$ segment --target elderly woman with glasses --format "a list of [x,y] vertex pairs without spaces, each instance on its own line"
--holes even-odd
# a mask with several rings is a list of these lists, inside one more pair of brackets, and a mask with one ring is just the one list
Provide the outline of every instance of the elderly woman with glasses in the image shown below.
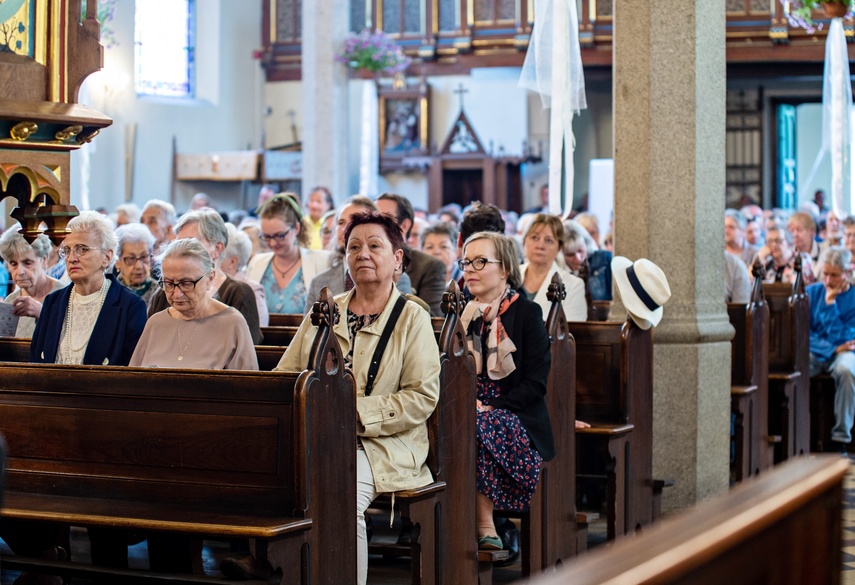
[[40,235],[29,245],[15,226],[6,231],[0,239],[0,256],[4,259],[12,280],[18,288],[5,298],[5,302],[13,305],[13,313],[19,317],[15,336],[23,338],[31,338],[42,309],[42,303],[47,295],[64,287],[63,283],[47,275],[47,260],[51,252],[51,244],[46,235]]
[[[263,338],[259,323],[259,315],[255,294],[248,285],[232,278],[222,271],[216,268],[216,264],[229,242],[228,232],[225,223],[219,213],[211,209],[200,209],[200,210],[187,212],[177,222],[174,229],[178,239],[193,238],[203,246],[211,259],[215,263],[213,284],[208,293],[212,298],[232,307],[242,314],[248,325],[254,343],[260,344]],[[156,295],[149,308],[149,317],[170,307],[166,294],[162,291]]]
[[135,294],[122,286],[108,270],[112,266],[118,242],[109,219],[97,212],[85,211],[68,223],[68,234],[58,251],[64,260],[72,284],[45,297],[40,317],[35,328],[31,345],[31,361],[41,363],[103,365],[127,365],[147,320],[145,303]]
[[766,243],[760,250],[757,256],[762,264],[765,272],[763,281],[769,283],[780,282],[793,283],[796,277],[795,268],[795,260],[798,255],[802,257],[802,275],[805,285],[813,283],[815,279],[810,256],[804,252],[798,252],[793,246],[793,236],[785,227],[773,225],[767,229]]
[[308,235],[303,228],[303,214],[295,194],[283,193],[273,197],[261,206],[258,211],[261,227],[261,239],[266,242],[271,251],[254,256],[250,262],[246,273],[248,278],[260,282],[264,288],[267,306],[270,313],[302,314],[306,305],[311,279],[328,268],[328,251],[308,249]]
[[155,239],[149,230],[143,224],[137,223],[124,224],[115,231],[118,239],[118,254],[119,260],[116,264],[118,281],[137,295],[150,307],[152,300],[160,288],[152,278],[152,256]]

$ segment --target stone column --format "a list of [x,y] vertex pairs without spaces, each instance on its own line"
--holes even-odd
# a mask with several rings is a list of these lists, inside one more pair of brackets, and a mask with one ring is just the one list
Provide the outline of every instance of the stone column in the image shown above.
[[[706,0],[615,1],[614,58],[615,214],[615,253],[635,260],[645,256],[659,265],[667,275],[673,295],[654,334],[653,477],[674,479],[677,483],[664,491],[663,510],[685,507],[728,488],[730,409],[730,339],[733,335],[723,298],[723,220],[725,181],[725,4]],[[618,304],[612,314],[626,317],[623,307]]]
[[324,185],[331,189],[338,204],[349,196],[347,170],[348,153],[347,94],[347,72],[345,66],[335,61],[335,57],[348,33],[350,12],[350,3],[346,0],[312,0],[311,2],[303,1],[302,20],[302,126],[303,176],[302,180],[303,196],[308,196],[308,190],[317,185]]

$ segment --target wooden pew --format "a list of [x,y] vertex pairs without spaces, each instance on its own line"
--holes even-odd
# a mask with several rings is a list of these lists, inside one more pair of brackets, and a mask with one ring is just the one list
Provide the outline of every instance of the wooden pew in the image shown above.
[[[349,502],[355,502],[356,411],[352,376],[344,370],[341,352],[329,327],[335,306],[329,302],[315,317],[321,326],[312,347],[310,368],[299,374],[0,363],[0,425],[8,441],[7,493],[1,513],[4,518],[184,534],[190,537],[254,538],[257,558],[275,571],[270,582],[341,584],[356,580],[355,514]],[[51,562],[12,556],[1,559],[5,567],[76,576],[110,575],[112,582],[156,580],[154,575],[65,562]]]
[[809,368],[809,333],[810,323],[809,300],[805,292],[800,270],[801,263],[797,261],[796,267],[798,271],[796,281],[792,286],[784,283],[763,284],[764,293],[770,312],[769,361],[769,433],[783,438],[775,447],[775,462],[778,463],[790,457],[808,453],[810,449]]
[[762,583],[781,585],[802,585],[806,583],[837,584],[841,583],[843,482],[850,464],[837,456],[799,458],[774,469],[694,508],[667,519],[636,536],[592,552],[567,565],[554,574],[532,580],[530,585],[591,585],[603,583],[620,583],[624,585],[659,584],[707,584],[750,585]]
[[[0,361],[25,363],[29,361],[29,357],[30,339],[2,337],[0,337]],[[271,371],[279,362],[286,348],[282,346],[266,345],[257,345],[255,349],[260,371]]]
[[[298,329],[303,317],[302,315],[288,314],[271,314],[270,319],[270,325],[261,329],[263,336],[263,343],[267,346],[276,346],[287,347],[291,342]],[[432,317],[432,323],[434,332],[438,335],[442,328],[444,322],[444,318],[438,317]]]
[[607,480],[608,538],[614,539],[649,524],[659,516],[661,489],[669,483],[654,479],[652,472],[652,395],[653,331],[639,329],[630,319],[623,323],[569,322],[569,330],[575,340],[577,362],[581,366],[576,368],[576,418],[592,424],[592,428],[577,431],[577,489],[585,476],[604,476]]
[[731,381],[731,409],[735,419],[734,439],[735,455],[731,468],[732,479],[737,482],[771,467],[774,461],[774,442],[768,435],[768,407],[769,309],[764,298],[762,280],[756,275],[751,300],[748,304],[728,303],[728,315],[735,332],[732,342]]

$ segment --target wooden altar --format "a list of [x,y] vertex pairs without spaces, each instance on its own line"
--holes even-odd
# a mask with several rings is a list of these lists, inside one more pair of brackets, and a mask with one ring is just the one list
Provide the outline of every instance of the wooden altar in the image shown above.
[[77,102],[78,91],[85,78],[103,66],[103,48],[100,44],[100,26],[96,19],[97,1],[89,0],[83,10],[82,0],[8,0],[0,5],[0,80],[3,90],[0,100],[0,200],[10,196],[16,198],[17,206],[10,214],[22,224],[22,234],[31,241],[42,232],[41,223],[47,226],[44,231],[56,244],[64,238],[67,222],[78,213],[70,201],[70,152],[91,141],[101,129],[113,123],[110,118]]

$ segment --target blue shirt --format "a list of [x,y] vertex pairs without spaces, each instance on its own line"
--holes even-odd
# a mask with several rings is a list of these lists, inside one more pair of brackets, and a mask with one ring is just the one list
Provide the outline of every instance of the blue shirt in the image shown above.
[[848,341],[855,339],[855,290],[852,286],[845,292],[839,295],[833,304],[828,305],[825,300],[826,289],[823,283],[815,283],[805,288],[810,301],[810,352],[825,361],[831,360],[834,356],[836,348]]

